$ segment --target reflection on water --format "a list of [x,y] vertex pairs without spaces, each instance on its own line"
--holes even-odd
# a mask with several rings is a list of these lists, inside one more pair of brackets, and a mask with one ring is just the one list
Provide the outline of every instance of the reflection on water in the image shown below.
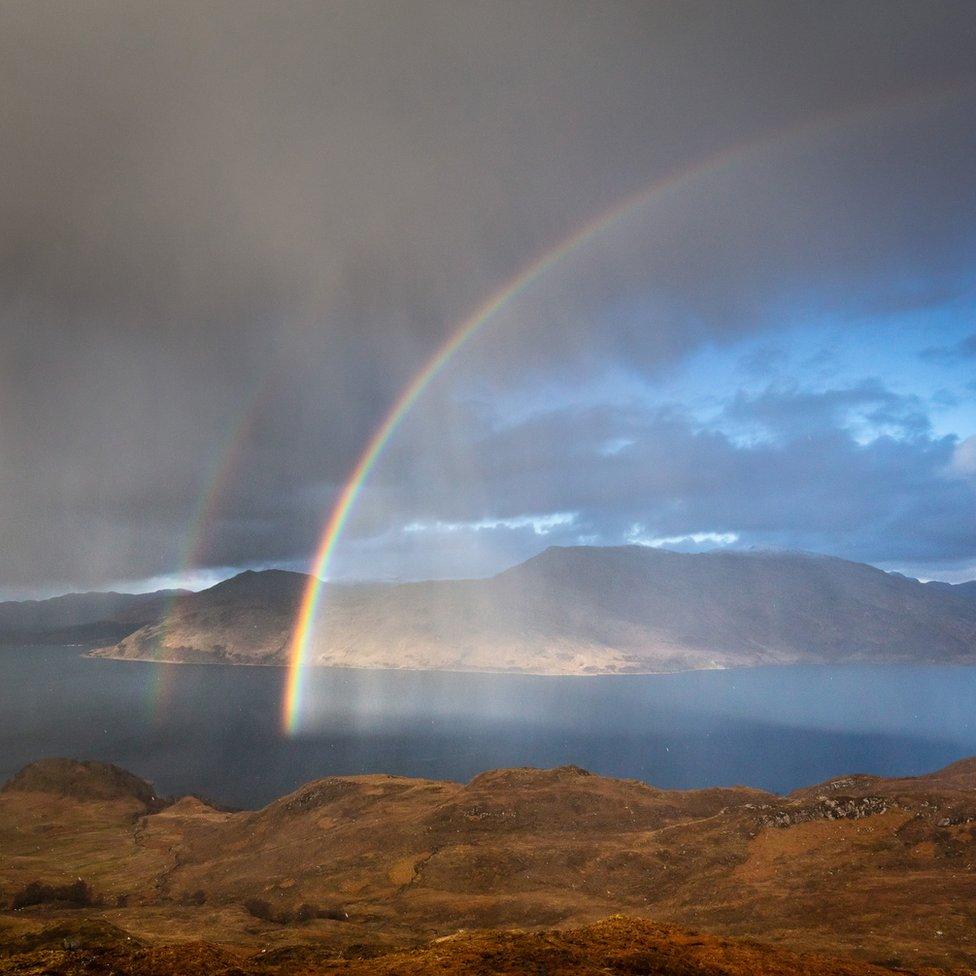
[[152,780],[163,793],[197,792],[232,805],[256,806],[320,775],[377,772],[465,780],[487,768],[520,765],[550,766],[573,763],[607,775],[639,778],[666,788],[742,783],[782,792],[852,770],[899,776],[927,771],[976,751],[976,729],[971,722],[976,696],[976,669],[937,667],[800,667],[687,673],[679,675],[571,678],[318,669],[307,681],[309,713],[305,734],[287,740],[278,732],[283,670],[221,666],[169,666],[84,659],[77,648],[0,648],[0,776],[6,778],[22,765],[42,756],[62,755],[116,762]]

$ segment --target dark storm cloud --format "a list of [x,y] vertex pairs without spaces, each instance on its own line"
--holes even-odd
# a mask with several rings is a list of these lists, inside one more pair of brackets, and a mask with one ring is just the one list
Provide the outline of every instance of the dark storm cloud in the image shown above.
[[[502,430],[482,430],[476,452],[483,466],[469,480],[478,490],[487,483],[491,507],[480,511],[472,494],[457,489],[416,499],[409,517],[415,545],[425,540],[432,550],[464,540],[478,547],[479,524],[493,521],[506,532],[481,541],[496,548],[500,565],[528,555],[547,543],[677,540],[701,534],[706,544],[771,545],[838,553],[857,559],[934,568],[971,563],[976,552],[976,483],[972,479],[972,442],[936,436],[915,418],[915,400],[872,385],[814,393],[776,391],[735,399],[724,416],[705,427],[681,410],[605,407],[549,412]],[[848,426],[850,406],[865,407],[881,427],[897,427],[897,436],[883,433],[861,441]],[[727,418],[740,422],[743,416],[758,417],[777,436],[740,441],[722,428]],[[550,513],[572,513],[572,520],[544,520]],[[428,485],[443,481],[430,475]]]
[[[531,3],[116,3],[6,4],[0,14],[0,227],[0,457],[0,587],[82,586],[176,569],[204,487],[223,466],[229,471],[198,557],[216,566],[305,557],[333,492],[388,403],[451,326],[532,256],[647,182],[726,147],[824,115],[841,121],[771,147],[748,165],[697,183],[595,243],[500,322],[501,339],[478,346],[476,367],[495,382],[522,370],[568,374],[601,362],[654,371],[704,340],[724,341],[776,323],[785,307],[867,310],[958,294],[971,267],[973,215],[972,5],[964,3]],[[222,454],[247,415],[233,465]]]

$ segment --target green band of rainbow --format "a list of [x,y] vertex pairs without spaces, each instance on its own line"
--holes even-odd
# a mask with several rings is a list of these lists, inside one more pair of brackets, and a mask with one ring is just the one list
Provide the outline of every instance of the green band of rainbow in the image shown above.
[[652,182],[593,219],[527,266],[484,301],[453,331],[402,392],[368,442],[333,507],[311,565],[309,581],[301,599],[288,651],[288,671],[283,702],[283,728],[289,734],[296,732],[300,713],[307,651],[322,588],[334,549],[367,477],[394,432],[421,394],[453,356],[492,316],[518,296],[538,278],[596,236],[663,195],[730,168],[779,145],[887,110],[904,108],[907,104],[924,103],[974,89],[971,78],[924,92],[913,91],[886,100],[830,113],[732,146]]

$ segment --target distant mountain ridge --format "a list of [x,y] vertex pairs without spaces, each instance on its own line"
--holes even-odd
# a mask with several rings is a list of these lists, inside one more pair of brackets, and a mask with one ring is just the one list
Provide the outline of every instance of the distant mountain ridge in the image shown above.
[[33,644],[86,643],[110,640],[120,640],[128,634],[158,619],[173,598],[190,592],[183,590],[161,590],[149,593],[129,594],[110,591],[102,592],[72,593],[48,599],[0,602],[0,644]]
[[[308,662],[326,666],[520,672],[542,674],[623,674],[797,663],[976,663],[976,603],[971,586],[932,585],[835,557],[783,551],[716,551],[693,554],[637,546],[552,548],[489,579],[326,587],[322,614],[308,650]],[[165,623],[154,622],[94,654],[117,658],[285,665],[297,606],[308,579],[300,573],[248,572],[207,590],[174,599]]]
[[967,596],[969,598],[976,600],[976,580],[972,580],[954,584],[941,581],[929,581],[924,585]]

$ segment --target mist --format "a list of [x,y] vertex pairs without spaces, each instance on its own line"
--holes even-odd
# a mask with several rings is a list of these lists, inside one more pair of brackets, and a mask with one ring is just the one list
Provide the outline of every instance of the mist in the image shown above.
[[[552,269],[486,326],[421,398],[368,483],[333,569],[348,579],[483,575],[537,551],[542,541],[526,519],[577,513],[558,541],[625,541],[637,524],[645,537],[734,533],[744,546],[774,542],[833,551],[936,577],[964,574],[973,564],[972,478],[952,459],[973,430],[972,396],[961,367],[971,326],[974,131],[970,4],[672,4],[284,3],[94,3],[10,5],[0,15],[5,147],[0,162],[0,326],[2,330],[0,579],[8,596],[213,578],[246,566],[306,567],[328,512],[368,438],[409,381],[472,309],[531,262],[640,189],[739,145],[761,144],[743,160],[656,196]],[[873,380],[893,397],[913,397],[928,425],[853,431],[846,416],[823,415],[814,453],[831,472],[871,470],[836,486],[851,501],[828,526],[809,521],[805,484],[814,458],[801,441],[777,446],[779,518],[740,510],[737,491],[674,472],[669,485],[600,495],[585,483],[630,484],[624,463],[718,451],[753,482],[764,478],[762,451],[742,448],[714,418],[734,407],[736,375],[757,344],[810,351],[753,387],[752,400],[771,387],[779,402],[833,392],[813,362],[841,333],[902,357],[834,354],[851,390]],[[889,550],[893,527],[875,522],[847,544],[847,528],[901,472],[930,486],[941,515],[908,511],[919,538]],[[708,361],[707,378],[729,394],[712,405],[668,383]],[[407,525],[480,523],[478,533],[405,532]],[[678,519],[668,498],[687,491],[710,498]],[[901,453],[885,468],[889,437]]]

